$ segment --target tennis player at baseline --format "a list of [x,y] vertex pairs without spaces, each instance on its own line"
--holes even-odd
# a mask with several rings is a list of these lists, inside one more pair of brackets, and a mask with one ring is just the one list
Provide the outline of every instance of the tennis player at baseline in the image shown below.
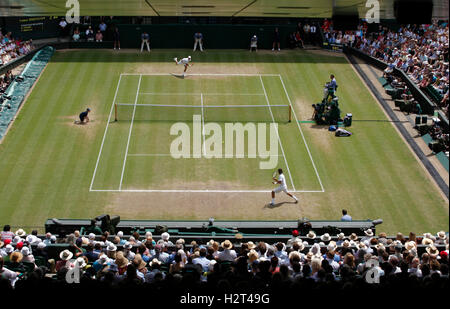
[[279,184],[279,186],[272,191],[271,194],[272,200],[270,204],[272,206],[274,206],[275,198],[275,194],[280,192],[284,192],[289,196],[295,200],[295,203],[298,203],[298,198],[292,194],[287,191],[286,179],[281,168],[277,170],[279,175],[278,178],[273,177],[273,183],[275,184]]
[[183,64],[184,66],[184,68],[183,77],[184,75],[187,70],[188,66],[192,66],[193,65],[188,63],[191,62],[191,56],[186,57],[188,58],[182,58],[179,62],[177,58],[174,58],[175,63],[178,65],[179,64]]

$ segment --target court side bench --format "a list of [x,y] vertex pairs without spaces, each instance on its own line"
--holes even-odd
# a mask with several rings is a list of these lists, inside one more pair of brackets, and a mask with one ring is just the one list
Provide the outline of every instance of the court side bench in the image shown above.
[[[212,225],[207,221],[196,220],[192,221],[178,220],[120,220],[120,217],[115,216],[111,216],[119,219],[114,231],[122,231],[124,234],[129,235],[136,231],[142,231],[143,236],[146,230],[154,232],[157,226],[162,226],[168,229],[170,234],[179,235],[183,235],[183,233],[225,233],[260,234],[291,234],[292,230],[297,229],[306,234],[309,230],[305,232],[304,220],[311,224],[311,228],[317,234],[329,233],[332,236],[337,230],[347,235],[353,233],[360,235],[364,235],[364,230],[370,228],[375,231],[376,228],[373,220],[356,220],[351,222],[316,220],[301,219],[289,221],[253,221],[249,220],[235,221],[225,221],[215,220]],[[84,219],[48,219],[45,224],[45,231],[57,235],[65,236],[72,233],[76,230],[84,230],[90,226],[92,220]],[[101,228],[101,223],[99,220],[96,225]]]

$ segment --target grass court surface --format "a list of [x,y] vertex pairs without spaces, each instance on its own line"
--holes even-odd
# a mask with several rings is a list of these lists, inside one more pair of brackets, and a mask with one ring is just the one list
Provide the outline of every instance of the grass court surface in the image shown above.
[[[35,86],[0,148],[0,224],[39,226],[48,218],[90,218],[102,213],[118,214],[124,219],[185,219],[284,220],[305,217],[312,219],[339,219],[341,208],[346,208],[354,219],[381,218],[385,221],[378,230],[389,232],[434,232],[448,229],[448,206],[436,187],[390,122],[357,121],[349,130],[355,134],[349,138],[337,138],[324,127],[296,121],[308,121],[312,114],[311,104],[320,102],[323,86],[331,73],[335,74],[339,85],[338,94],[342,115],[351,111],[355,120],[388,120],[381,108],[345,58],[340,55],[309,51],[258,52],[218,50],[192,54],[194,64],[184,79],[177,77],[184,68],[175,65],[172,59],[193,53],[185,50],[153,51],[149,54],[140,54],[135,51],[87,50],[57,51]],[[301,203],[294,204],[283,194],[277,196],[277,205],[269,207],[272,170],[259,170],[260,157],[250,159],[247,152],[243,158],[218,158],[174,159],[169,156],[170,144],[174,137],[169,134],[170,127],[181,120],[193,129],[192,117],[195,113],[202,115],[204,123],[217,122],[222,128],[226,122],[278,123],[278,166],[284,169],[289,189],[296,191]],[[92,108],[91,123],[83,126],[73,124],[78,114],[87,107]],[[117,102],[118,106],[118,121],[114,123],[114,106]],[[291,106],[294,113],[289,124],[287,106]],[[179,105],[175,107],[165,107],[157,105]],[[220,109],[209,106],[229,106]]]

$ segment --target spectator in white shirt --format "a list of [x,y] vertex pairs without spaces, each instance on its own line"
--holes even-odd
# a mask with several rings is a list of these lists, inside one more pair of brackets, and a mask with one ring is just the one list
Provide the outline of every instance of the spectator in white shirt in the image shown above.
[[12,287],[14,287],[15,283],[17,280],[17,273],[10,270],[4,267],[4,264],[3,257],[0,256],[0,277],[1,279],[5,279],[9,281]]
[[237,255],[235,251],[236,250],[232,250],[232,244],[229,240],[225,240],[221,245],[224,249],[223,251],[219,252],[218,256],[218,260],[221,261],[233,261],[236,259]]

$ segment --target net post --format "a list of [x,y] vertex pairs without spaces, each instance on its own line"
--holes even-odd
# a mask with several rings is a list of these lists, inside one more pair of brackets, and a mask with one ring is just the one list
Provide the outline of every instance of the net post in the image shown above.
[[291,122],[292,118],[292,110],[291,105],[288,105],[289,113],[289,120],[287,121]]
[[118,116],[117,118],[118,115],[117,116],[118,113],[117,103],[116,102],[114,106],[115,110],[115,121],[119,120],[118,119]]

